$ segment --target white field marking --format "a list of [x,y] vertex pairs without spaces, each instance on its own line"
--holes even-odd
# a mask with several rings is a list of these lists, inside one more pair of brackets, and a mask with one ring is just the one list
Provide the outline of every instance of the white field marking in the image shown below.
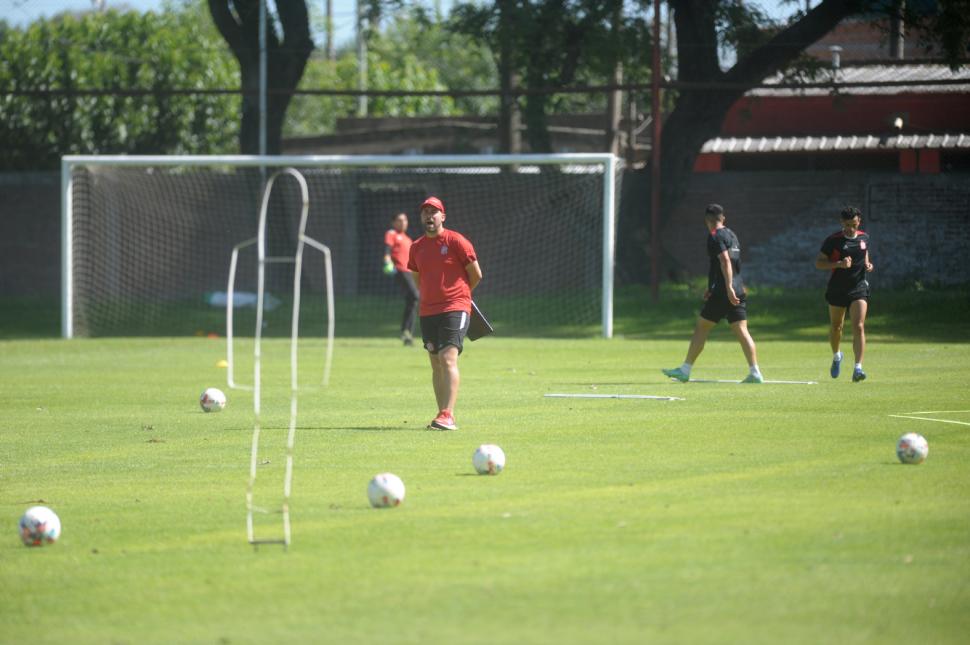
[[907,415],[887,415],[896,418],[901,418],[917,420],[955,424],[961,425],[970,426],[970,422],[967,422],[951,420],[917,416]]
[[[764,380],[762,384],[798,384],[811,385],[818,384],[817,381],[804,381],[782,380]],[[691,379],[687,382],[694,383],[718,383],[741,384],[741,380],[708,379],[707,379]]]
[[970,412],[970,410],[944,410],[942,411],[920,411],[904,413],[905,414],[917,415],[922,414],[931,414],[954,413],[965,413]]
[[670,401],[679,400],[686,400],[680,397],[668,396],[641,395],[631,394],[586,394],[584,393],[576,394],[554,393],[544,394],[545,398],[585,398],[608,399],[637,399],[660,400]]

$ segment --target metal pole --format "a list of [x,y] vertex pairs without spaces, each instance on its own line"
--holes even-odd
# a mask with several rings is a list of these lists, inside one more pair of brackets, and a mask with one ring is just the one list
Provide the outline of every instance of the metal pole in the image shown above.
[[[365,18],[364,13],[365,9],[363,0],[357,0],[357,47],[358,69],[358,88],[361,92],[366,91],[368,87],[367,76],[368,72],[366,35],[364,24]],[[358,98],[358,102],[357,117],[366,117],[368,112],[368,97],[362,93]]]
[[652,65],[651,84],[652,88],[651,105],[652,130],[651,149],[651,293],[654,301],[659,301],[660,269],[660,233],[661,177],[660,173],[661,153],[661,141],[660,84],[661,80],[660,37],[660,0],[654,0]]
[[259,27],[259,140],[259,154],[264,157],[267,153],[267,41],[267,29],[266,0],[260,0]]

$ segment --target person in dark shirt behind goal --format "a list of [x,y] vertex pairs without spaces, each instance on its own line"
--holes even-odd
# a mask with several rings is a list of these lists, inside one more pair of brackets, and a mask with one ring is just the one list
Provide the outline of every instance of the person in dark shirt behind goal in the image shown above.
[[853,347],[855,362],[852,378],[853,383],[867,379],[862,364],[865,348],[865,321],[867,314],[870,289],[866,276],[874,268],[869,258],[869,237],[861,228],[861,212],[857,207],[847,206],[840,212],[841,230],[831,235],[823,242],[815,262],[816,269],[831,271],[825,295],[829,308],[830,326],[829,339],[833,354],[830,372],[832,379],[839,376],[843,355],[840,348],[846,310],[848,308],[853,328]]
[[709,258],[708,288],[704,295],[705,304],[698,318],[684,363],[679,368],[661,370],[667,376],[683,382],[689,381],[692,367],[702,351],[709,333],[721,319],[726,318],[741,347],[749,366],[749,374],[740,382],[745,383],[763,383],[764,379],[757,362],[756,346],[747,328],[746,295],[741,276],[740,245],[736,234],[724,225],[725,219],[724,210],[719,204],[709,204],[705,212],[705,222],[709,231],[707,242],[707,251]]

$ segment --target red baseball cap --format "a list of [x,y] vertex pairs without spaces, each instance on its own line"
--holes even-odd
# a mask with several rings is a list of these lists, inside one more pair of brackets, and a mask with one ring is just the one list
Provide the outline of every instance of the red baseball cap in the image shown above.
[[432,207],[444,214],[446,209],[440,199],[434,196],[430,196],[423,201],[420,207],[419,211],[426,206]]

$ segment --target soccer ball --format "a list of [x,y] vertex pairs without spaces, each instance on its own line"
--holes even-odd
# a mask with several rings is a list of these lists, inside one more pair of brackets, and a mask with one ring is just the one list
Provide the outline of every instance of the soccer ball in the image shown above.
[[367,492],[370,503],[373,507],[378,508],[394,507],[400,505],[405,496],[405,487],[401,479],[392,473],[382,473],[374,476],[369,483]]
[[900,461],[905,464],[920,464],[925,460],[928,454],[928,442],[924,437],[916,433],[905,433],[898,441],[896,449],[896,453]]
[[199,401],[201,407],[206,413],[211,412],[218,412],[225,408],[227,401],[225,394],[220,390],[216,388],[207,388],[202,394]]
[[35,506],[27,509],[19,521],[19,532],[25,546],[41,546],[45,544],[53,544],[59,537],[61,530],[61,525],[58,516],[50,509],[44,506]]
[[506,459],[503,451],[499,446],[491,444],[483,444],[477,448],[473,455],[472,461],[475,469],[479,474],[496,475],[500,473],[504,468]]

